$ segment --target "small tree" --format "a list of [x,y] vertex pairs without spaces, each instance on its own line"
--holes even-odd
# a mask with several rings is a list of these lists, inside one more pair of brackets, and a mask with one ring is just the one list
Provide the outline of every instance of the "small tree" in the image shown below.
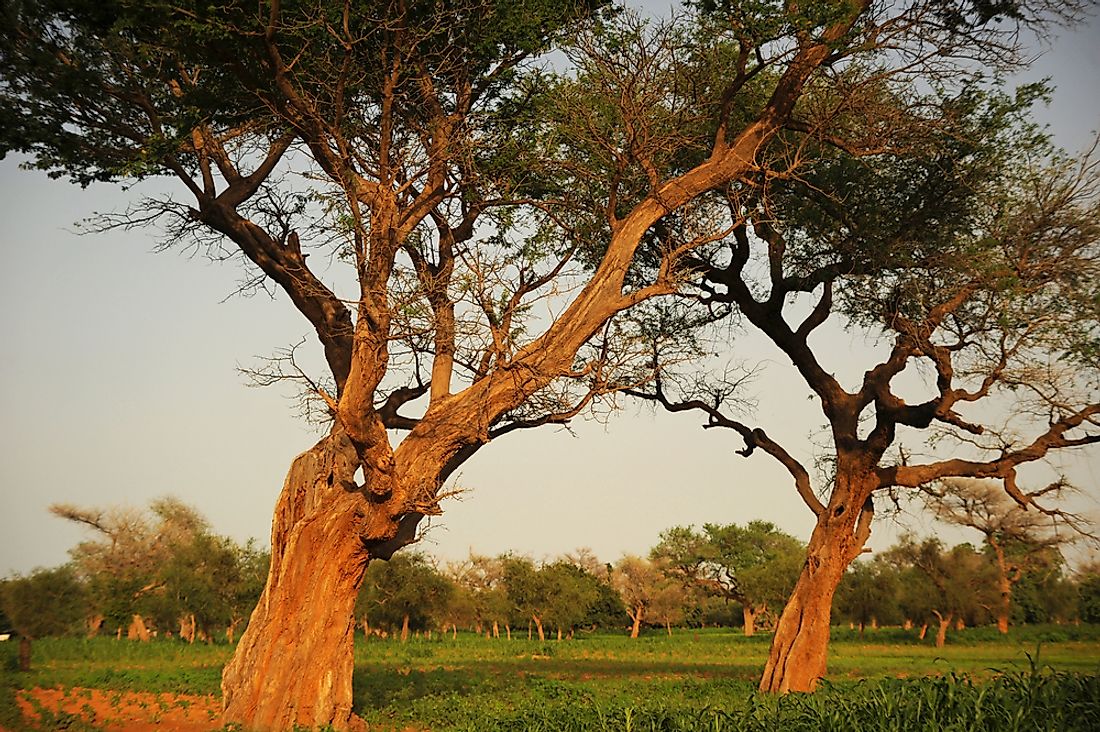
[[643,622],[648,622],[651,608],[662,588],[669,583],[669,578],[655,564],[640,557],[632,555],[624,555],[614,566],[612,581],[621,596],[628,615],[632,623],[630,637],[637,638]]
[[1077,591],[1078,595],[1078,613],[1081,621],[1089,623],[1100,623],[1100,564],[1093,563],[1081,569],[1078,573]]
[[894,562],[910,569],[924,580],[919,586],[925,596],[922,601],[939,623],[935,643],[938,648],[945,644],[946,633],[954,621],[964,619],[973,622],[979,615],[987,613],[995,595],[995,569],[985,557],[966,543],[947,550],[938,539],[927,539],[919,543],[908,536],[886,554]]
[[72,566],[65,565],[54,569],[39,569],[26,576],[17,576],[0,581],[0,605],[4,615],[20,635],[19,664],[20,670],[31,671],[31,645],[33,640],[44,637],[65,635],[80,630],[86,611],[85,588],[79,581]]
[[1064,482],[1058,481],[1032,494],[1031,500],[1022,504],[1015,500],[996,483],[984,480],[954,479],[924,487],[922,495],[938,519],[947,523],[970,528],[979,532],[995,558],[1000,596],[996,615],[998,631],[1007,634],[1012,610],[1012,590],[1028,573],[1050,565],[1053,553],[1057,553],[1059,548],[1090,532],[1081,517],[1057,508],[1048,508],[1049,501],[1057,501],[1068,487]]
[[571,638],[575,629],[586,620],[594,604],[600,596],[598,579],[583,568],[564,560],[560,560],[541,567],[538,572],[539,582],[546,592],[546,601],[544,615],[545,621],[554,625],[559,641],[563,636],[563,630]]
[[701,590],[739,605],[742,609],[745,636],[753,635],[757,616],[772,606],[781,606],[793,586],[799,572],[803,550],[801,543],[769,522],[753,521],[742,527],[735,525],[704,524],[702,534],[689,527],[676,527],[661,534],[660,542],[651,551],[651,557],[662,563],[666,571]]
[[866,625],[892,621],[900,612],[898,601],[899,588],[899,578],[897,569],[888,563],[876,557],[873,561],[855,561],[846,573],[838,589],[834,602],[838,614],[858,624],[861,637]]
[[452,584],[420,554],[408,553],[394,556],[390,561],[373,563],[370,567],[357,603],[357,616],[369,618],[371,623],[390,627],[396,635],[399,627],[401,642],[407,642],[410,631],[427,629],[433,619],[447,604],[453,592]]

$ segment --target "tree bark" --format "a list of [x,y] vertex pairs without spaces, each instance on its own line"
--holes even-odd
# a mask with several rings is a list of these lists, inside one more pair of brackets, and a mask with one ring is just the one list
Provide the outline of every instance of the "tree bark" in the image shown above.
[[749,604],[747,603],[742,606],[744,629],[744,635],[747,637],[752,637],[755,632],[755,620],[756,614],[755,609]]
[[877,484],[872,477],[839,469],[836,481],[837,485],[828,506],[821,511],[807,547],[807,556],[794,589],[777,622],[768,658],[759,688],[769,693],[812,692],[826,671],[832,600],[846,568],[860,553],[870,532],[870,522],[873,511],[869,497]]
[[935,647],[940,648],[944,647],[946,635],[948,629],[952,621],[952,614],[942,615],[936,613],[938,620],[938,628],[935,643]]
[[352,692],[354,605],[369,557],[361,537],[362,524],[373,508],[352,481],[359,462],[348,439],[333,433],[294,460],[275,510],[272,533],[272,557],[267,583],[235,653],[223,672],[223,724],[238,724],[249,730],[284,730],[299,726],[309,728],[328,726],[344,731],[352,722]]
[[402,626],[401,632],[400,639],[402,643],[407,643],[409,636],[409,622],[410,618],[408,613],[403,615]]
[[[540,618],[537,616],[533,616],[532,620],[534,621],[537,630],[538,638],[540,642],[545,642],[545,637],[543,625]],[[530,636],[530,630],[529,632],[529,638]]]

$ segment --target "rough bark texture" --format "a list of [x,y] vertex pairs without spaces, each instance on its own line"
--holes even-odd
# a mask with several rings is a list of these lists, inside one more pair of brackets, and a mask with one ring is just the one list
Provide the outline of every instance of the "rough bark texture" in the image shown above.
[[842,465],[836,480],[837,485],[829,504],[820,514],[807,548],[807,557],[795,587],[779,619],[773,638],[768,660],[759,687],[762,691],[777,693],[814,691],[818,680],[825,676],[832,600],[845,570],[862,549],[869,534],[870,519],[873,511],[869,498],[876,484],[865,475],[845,472]]
[[830,613],[832,598],[847,565],[840,557],[811,551],[793,592],[785,607],[777,625],[768,659],[760,685],[760,690],[775,693],[786,693],[790,691],[813,691],[825,673],[830,627]]
[[368,559],[358,528],[371,507],[352,480],[357,466],[356,452],[345,438],[329,436],[294,460],[275,510],[272,533],[272,559],[267,583],[232,659],[223,672],[224,723],[240,723],[250,730],[284,730],[299,726],[310,728],[329,725],[341,731],[351,724],[354,616],[354,604]]

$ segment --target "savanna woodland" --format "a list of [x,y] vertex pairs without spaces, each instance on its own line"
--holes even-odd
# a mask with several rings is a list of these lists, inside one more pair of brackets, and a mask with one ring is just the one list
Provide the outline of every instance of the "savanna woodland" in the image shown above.
[[[951,479],[994,479],[1019,507],[1084,532],[1088,527],[1060,507],[1061,483],[1033,486],[1018,471],[1057,452],[1100,443],[1100,217],[1096,161],[1059,152],[1028,118],[1045,87],[1006,88],[996,80],[1023,67],[1022,33],[1044,32],[1094,9],[1086,0],[856,0],[800,2],[699,0],[666,20],[647,19],[603,0],[304,1],[4,0],[0,50],[0,154],[22,153],[32,166],[82,186],[160,176],[176,181],[179,195],[141,201],[98,222],[100,227],[155,227],[167,243],[240,259],[255,286],[281,290],[313,328],[326,369],[311,372],[295,347],[252,374],[258,382],[299,381],[305,410],[323,424],[324,437],[292,462],[275,508],[267,580],[222,678],[223,721],[259,729],[352,724],[354,608],[369,567],[417,540],[423,520],[445,509],[449,476],[477,451],[515,431],[560,424],[626,395],[704,414],[707,426],[733,429],[745,457],[761,451],[782,463],[816,523],[776,626],[760,687],[770,692],[811,691],[824,673],[832,601],[846,570],[864,549],[877,503],[921,489],[935,502]],[[819,402],[831,444],[819,478],[737,409],[740,383],[708,374],[703,359],[719,333],[733,347],[746,329],[778,345]],[[813,337],[826,322],[888,342],[888,355],[847,386],[820,364]],[[934,585],[969,560],[914,543],[905,560]],[[779,604],[764,592],[726,582],[725,595],[748,615]],[[347,265],[339,287],[318,277],[309,256]],[[680,578],[717,588],[723,573],[706,575],[687,562]],[[914,373],[927,375],[916,398],[899,384]]]

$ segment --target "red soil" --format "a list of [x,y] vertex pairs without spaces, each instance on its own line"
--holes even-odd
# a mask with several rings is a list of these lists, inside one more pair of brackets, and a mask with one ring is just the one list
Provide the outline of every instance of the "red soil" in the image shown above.
[[128,692],[75,688],[66,689],[58,688],[46,689],[36,688],[31,690],[17,692],[17,702],[24,717],[31,724],[38,724],[42,718],[41,711],[45,710],[56,714],[72,714],[108,732],[209,732],[220,728],[219,716],[221,711],[220,701],[214,696],[183,695],[167,693]]

